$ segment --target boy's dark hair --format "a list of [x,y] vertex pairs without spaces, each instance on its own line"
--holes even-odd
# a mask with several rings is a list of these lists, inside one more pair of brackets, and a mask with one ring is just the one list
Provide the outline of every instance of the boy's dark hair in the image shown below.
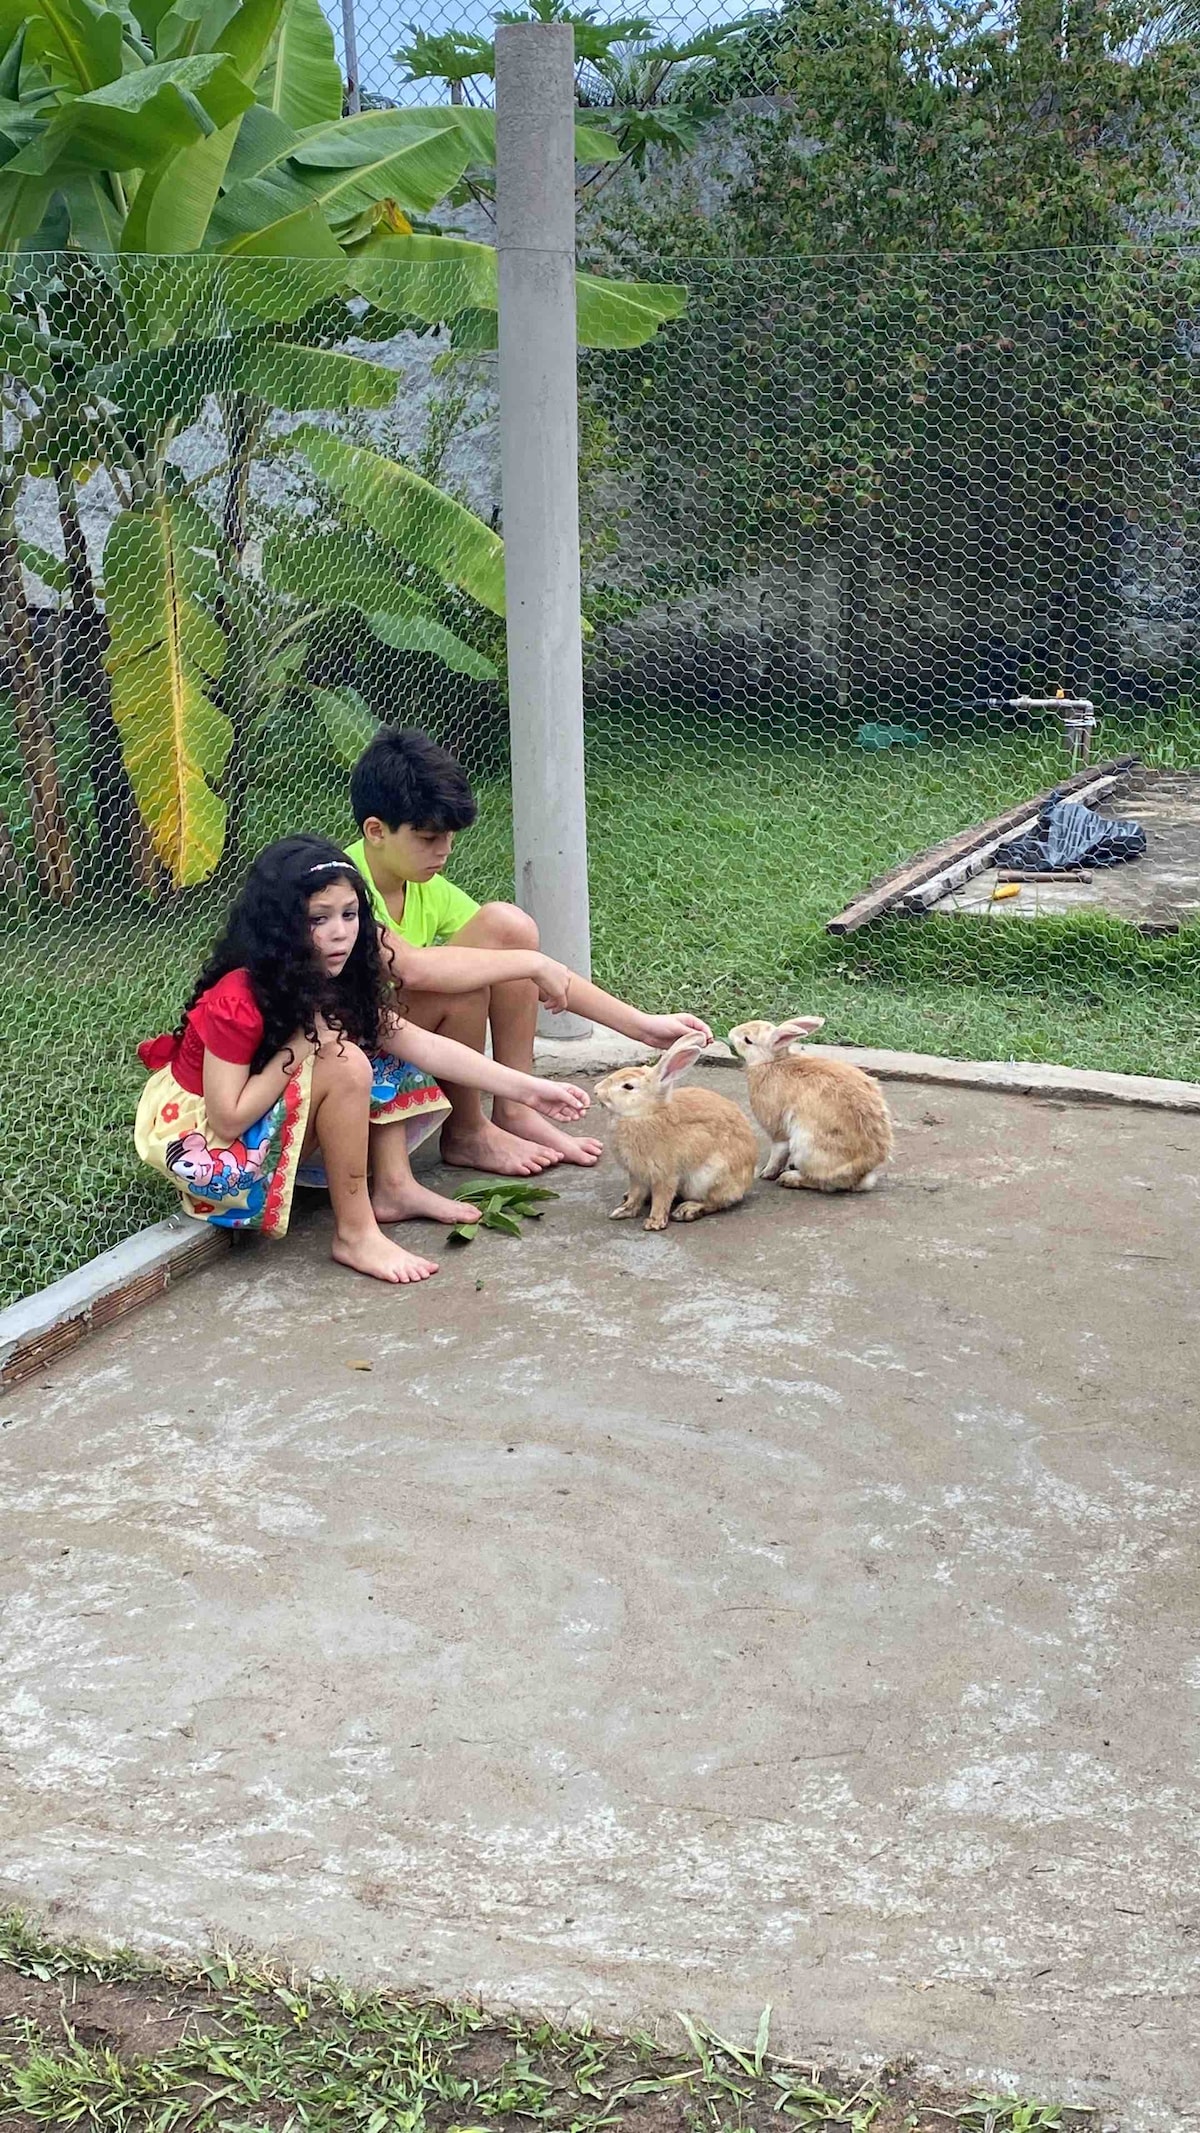
[[415,729],[397,730],[384,727],[376,734],[351,773],[350,796],[355,821],[361,832],[368,818],[376,817],[393,830],[404,826],[438,832],[464,830],[476,820],[477,805],[465,772],[457,761],[422,732]]

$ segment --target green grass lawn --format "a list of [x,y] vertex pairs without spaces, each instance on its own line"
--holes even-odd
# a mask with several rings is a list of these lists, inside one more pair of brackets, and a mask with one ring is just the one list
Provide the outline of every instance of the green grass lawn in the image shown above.
[[[939,838],[1047,786],[1064,773],[1056,735],[870,754],[847,744],[745,745],[722,735],[624,733],[599,723],[589,739],[590,831],[595,976],[611,990],[648,1008],[691,1008],[723,1027],[750,1014],[823,1013],[829,1040],[973,1057],[1029,1059],[1189,1078],[1200,1078],[1200,926],[1168,940],[1147,940],[1103,916],[993,924],[973,920],[882,921],[841,942],[826,936],[823,923],[870,879]],[[173,1197],[136,1164],[129,1128],[142,1076],[133,1051],[139,1038],[175,1024],[218,914],[197,898],[150,914],[131,908],[91,921],[30,922],[11,928],[0,983],[0,1225],[1,1303],[35,1290],[173,1207]],[[499,785],[481,790],[482,822],[461,841],[452,872],[476,896],[511,894],[506,791]],[[276,789],[255,831],[263,840],[299,826],[340,834],[346,827],[337,775],[322,773],[288,798]],[[1200,733],[1158,722],[1149,732],[1104,730],[1104,753],[1139,747],[1149,760],[1200,760]]]
[[[1156,942],[1103,915],[994,924],[969,920],[883,920],[844,940],[825,935],[824,923],[873,878],[937,840],[1051,784],[1065,773],[1058,741],[1006,738],[1002,743],[868,754],[852,747],[710,753],[692,744],[641,755],[631,778],[632,753],[601,743],[591,753],[591,854],[595,967],[601,983],[647,1003],[693,1007],[725,1024],[754,1014],[822,1013],[830,1040],[981,1058],[1018,1058],[1189,1078],[1200,1075],[1200,928]],[[1149,744],[1150,736],[1135,732],[1105,736],[1105,753]]]

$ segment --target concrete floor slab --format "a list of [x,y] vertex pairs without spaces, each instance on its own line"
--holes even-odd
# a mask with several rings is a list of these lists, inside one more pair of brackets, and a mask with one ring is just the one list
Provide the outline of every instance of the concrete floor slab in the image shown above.
[[1104,817],[1137,820],[1147,832],[1148,847],[1143,859],[1093,871],[1090,882],[1025,882],[1016,897],[992,902],[997,876],[994,868],[986,869],[933,907],[937,919],[956,914],[990,918],[1056,916],[1098,908],[1150,932],[1174,931],[1200,914],[1200,771],[1167,771],[1138,768],[1126,775],[1094,811]]
[[760,1186],[740,1211],[660,1238],[603,1219],[620,1194],[612,1166],[563,1178],[563,1200],[524,1241],[483,1236],[418,1291],[386,1291],[330,1266],[325,1212],[307,1214],[285,1246],[243,1248],[11,1397],[0,1412],[0,1894],[55,1924],[182,1953],[226,1937],[347,1975],[632,2023],[683,2006],[736,2035],[772,2000],[779,2050],[916,2054],[972,2076],[1109,2104],[1130,2129],[1200,2124],[1200,1719],[1196,1238],[1200,1127],[1195,1118],[906,1086],[890,1092],[901,1129],[893,1174],[872,1199],[831,1200]]

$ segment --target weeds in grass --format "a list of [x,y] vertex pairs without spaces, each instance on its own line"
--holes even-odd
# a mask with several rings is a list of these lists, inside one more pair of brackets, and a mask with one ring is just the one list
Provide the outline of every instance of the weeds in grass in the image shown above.
[[[57,1992],[52,2019],[0,2021],[0,2118],[98,2133],[374,2133],[515,2133],[536,2125],[558,2133],[768,2133],[782,2122],[799,2133],[911,2133],[950,2121],[970,2133],[1059,2133],[1091,2123],[1092,2115],[1006,2097],[954,2099],[894,2068],[844,2082],[820,2067],[803,2068],[778,2060],[769,2051],[770,2009],[764,2010],[753,2044],[741,2047],[687,2014],[677,2016],[690,2050],[681,2057],[642,2033],[622,2038],[525,2018],[490,2019],[481,2009],[362,1993],[325,1978],[305,1981],[267,1961],[244,1964],[230,1953],[212,1954],[194,1971],[157,1965],[127,1951],[104,1952],[50,1941],[15,1915],[0,1920],[0,1967]],[[118,2033],[135,1994],[174,2039],[154,2053],[126,2048]],[[98,2044],[76,2034],[78,1992],[87,1991],[88,2038],[104,2025],[104,1994],[112,1994],[111,2034]]]
[[0,2059],[0,2107],[5,2103],[5,2088],[9,2088],[10,2108],[19,2109],[38,2122],[61,2127],[147,2128],[147,2133],[167,2133],[190,2113],[190,2102],[186,2090],[181,2090],[174,2063],[125,2057],[108,2048],[89,2049],[72,2040],[60,2051],[32,2048],[24,2064],[13,2067],[10,2086],[5,2080],[5,2062]]
[[1000,2096],[978,2096],[953,2114],[956,2120],[969,2133],[1058,2133],[1065,2121],[1061,2107],[1034,2104]]
[[139,1981],[156,1972],[156,1967],[131,1950],[100,1951],[80,1943],[54,1941],[30,1924],[19,1911],[0,1914],[0,1964],[24,1976],[45,1982],[64,1977],[82,1978],[106,1982]]

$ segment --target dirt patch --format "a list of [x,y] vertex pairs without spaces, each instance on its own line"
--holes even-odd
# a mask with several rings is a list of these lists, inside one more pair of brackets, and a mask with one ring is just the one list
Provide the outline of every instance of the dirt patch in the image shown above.
[[0,1966],[0,2038],[11,2052],[13,2035],[25,2024],[35,2028],[51,2043],[72,2035],[89,2048],[109,2048],[124,2056],[153,2056],[173,2049],[198,2032],[199,2023],[207,2023],[215,2033],[220,2027],[220,2016],[209,1996],[195,1987],[139,1985],[98,1982],[70,1974],[46,1980],[22,1975],[8,1967]]

